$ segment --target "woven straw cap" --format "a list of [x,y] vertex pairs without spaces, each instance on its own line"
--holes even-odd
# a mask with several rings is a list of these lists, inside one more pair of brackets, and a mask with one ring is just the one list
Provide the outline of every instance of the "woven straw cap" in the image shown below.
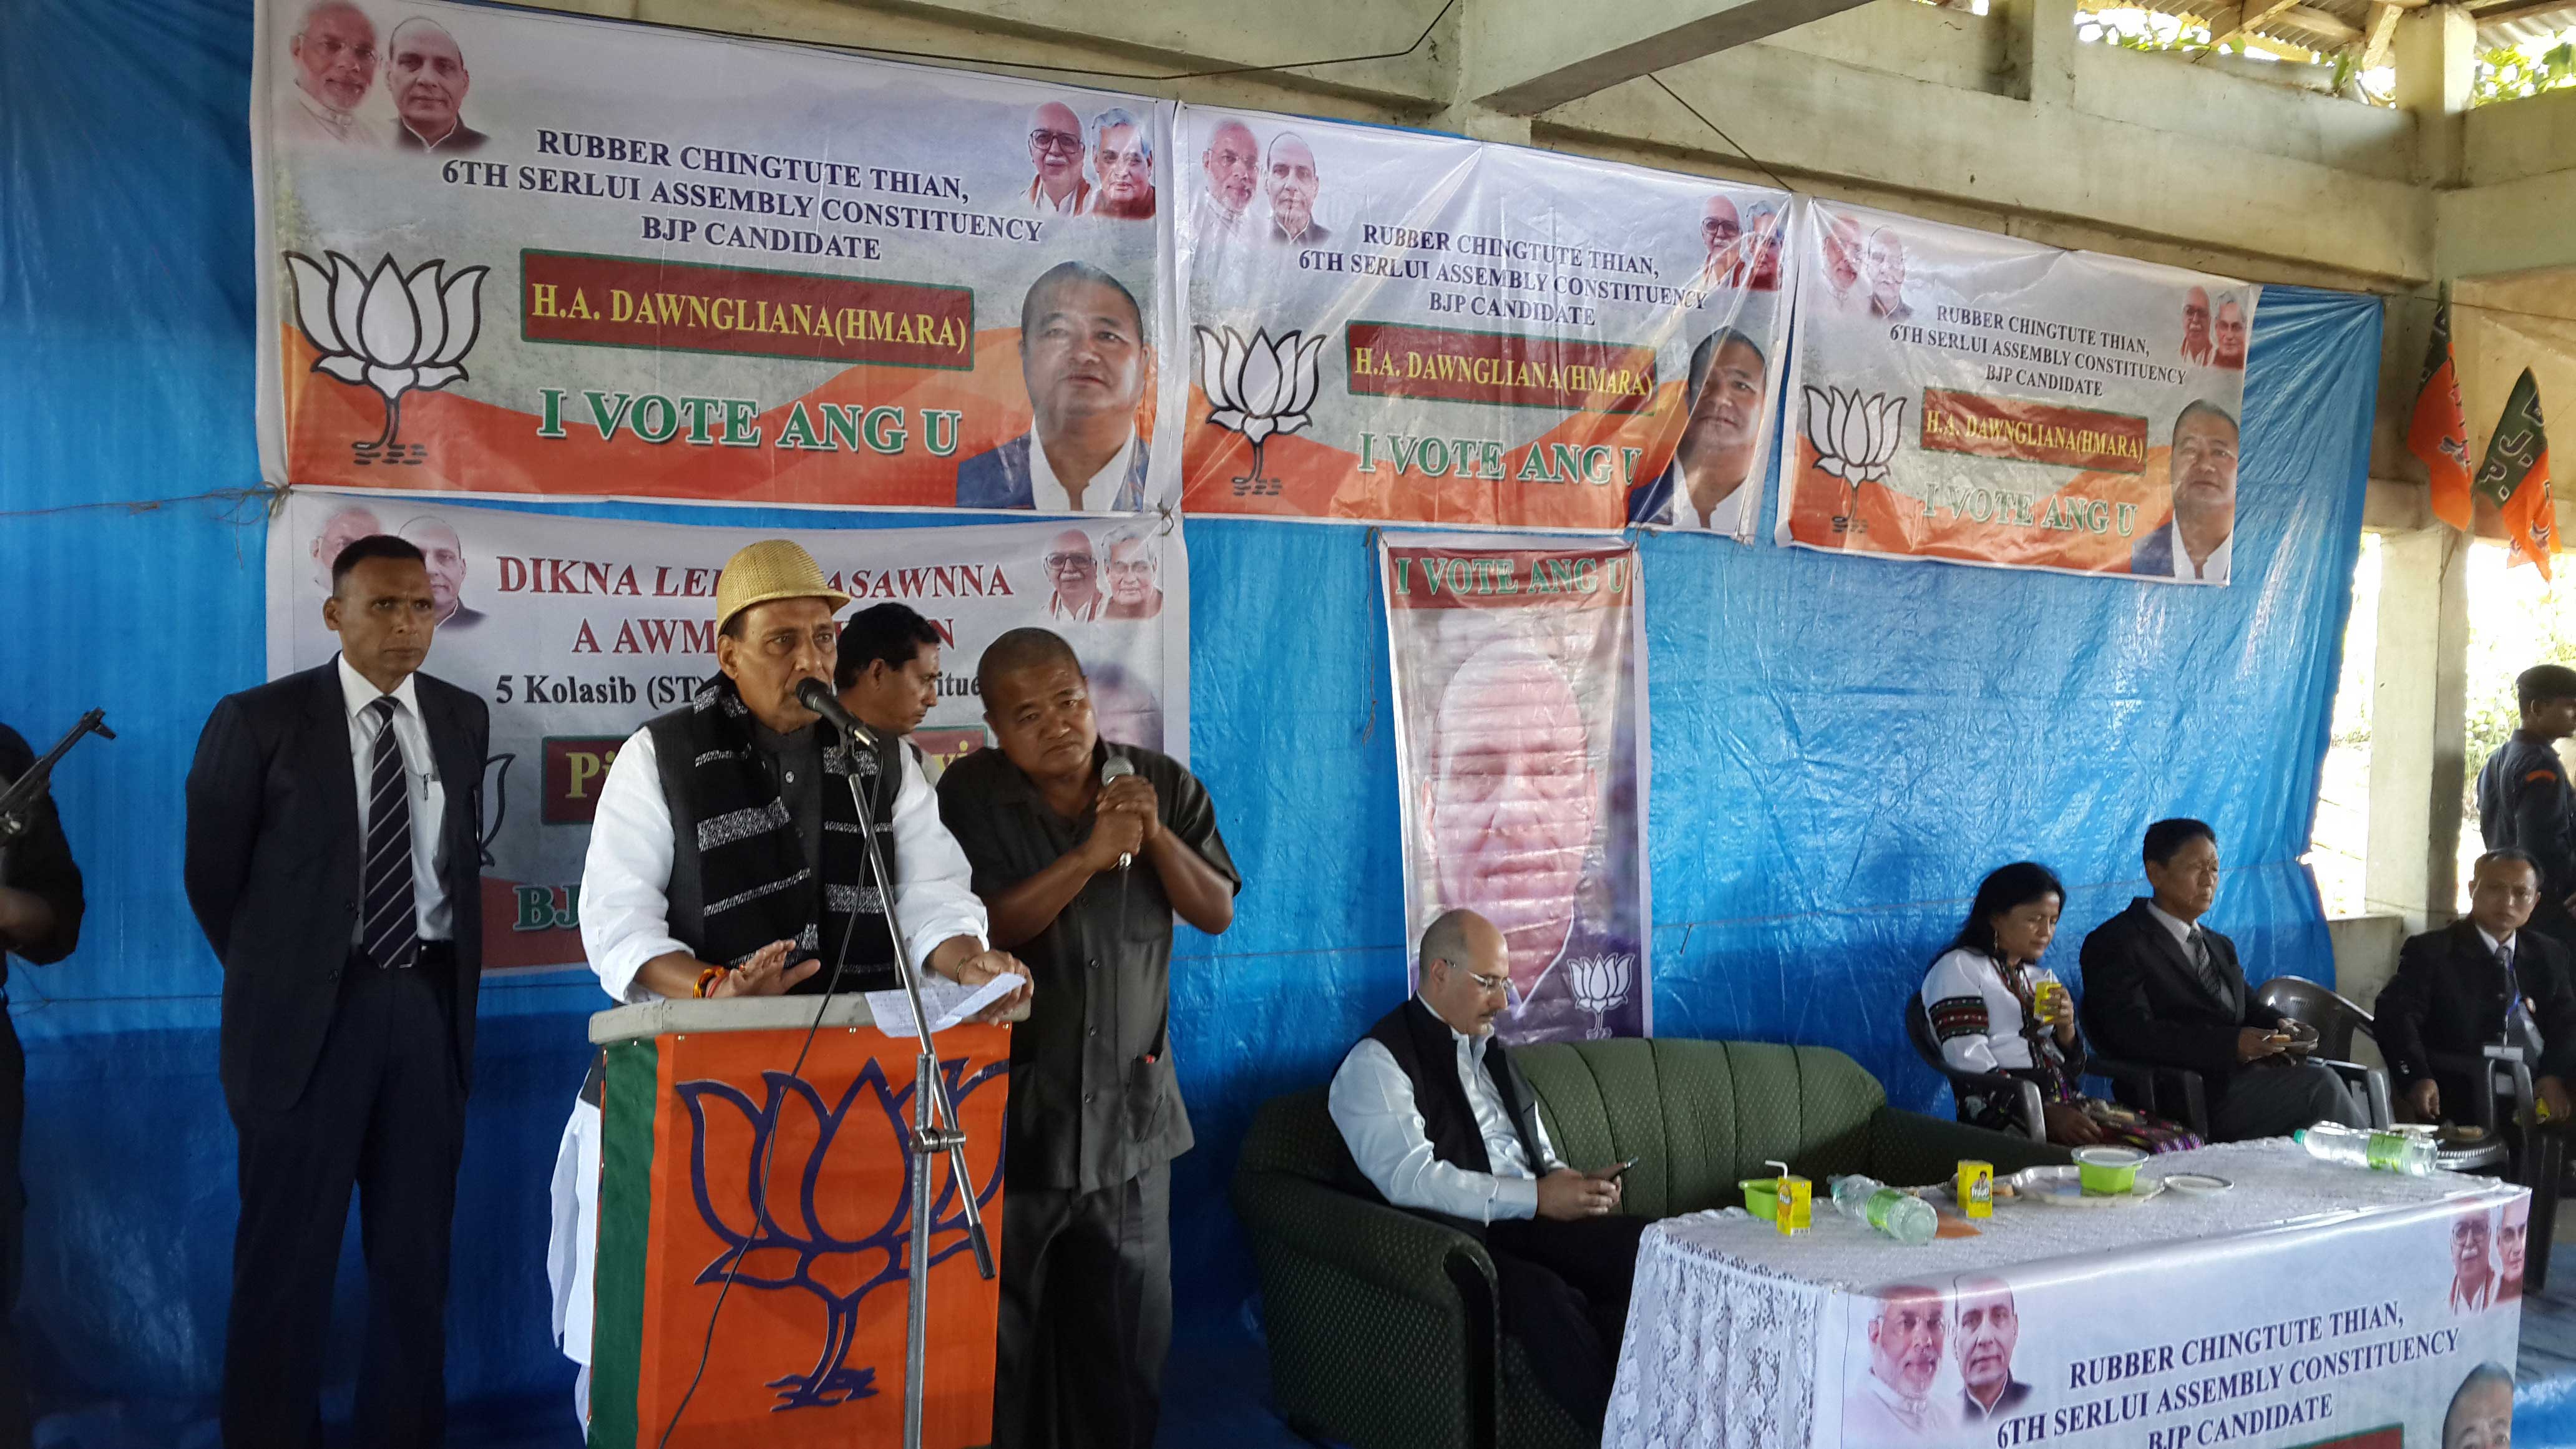
[[851,601],[849,595],[829,587],[819,566],[806,550],[791,540],[775,539],[749,544],[733,555],[722,570],[716,588],[719,632],[741,610],[775,600],[813,597],[828,600],[835,612]]

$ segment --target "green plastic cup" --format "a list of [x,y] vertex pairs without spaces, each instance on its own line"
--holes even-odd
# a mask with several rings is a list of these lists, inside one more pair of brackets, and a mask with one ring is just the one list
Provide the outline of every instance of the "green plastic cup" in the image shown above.
[[2096,1146],[2075,1149],[2072,1155],[2079,1168],[2079,1180],[2082,1193],[2088,1196],[2117,1196],[2132,1193],[2139,1166],[2145,1162],[2147,1154],[2137,1149],[2125,1147]]

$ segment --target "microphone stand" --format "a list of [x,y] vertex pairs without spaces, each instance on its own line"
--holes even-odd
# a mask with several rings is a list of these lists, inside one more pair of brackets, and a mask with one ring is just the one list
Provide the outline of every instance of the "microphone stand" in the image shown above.
[[918,1044],[909,1173],[911,1208],[903,1449],[919,1449],[922,1443],[931,1225],[929,1192],[933,1158],[943,1153],[948,1157],[952,1182],[957,1186],[979,1276],[989,1282],[996,1271],[966,1155],[967,1139],[941,1077],[928,1016],[922,1001],[920,974],[897,916],[890,876],[856,766],[858,739],[850,730],[842,729],[845,777],[859,821],[870,872],[885,908],[901,986],[906,996]]

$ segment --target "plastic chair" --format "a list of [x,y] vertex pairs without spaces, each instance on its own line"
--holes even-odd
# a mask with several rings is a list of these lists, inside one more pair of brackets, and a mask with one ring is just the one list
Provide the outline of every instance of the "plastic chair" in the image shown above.
[[2087,1045],[2086,1074],[2102,1076],[2114,1082],[2116,1099],[2128,1106],[2181,1123],[2206,1142],[2210,1140],[2204,1078],[2196,1071],[2178,1066],[2146,1063],[2108,1056],[2098,1048],[2103,1038],[2095,1022],[2092,1001],[2089,997],[2079,1002],[2078,1011]]
[[2302,978],[2278,977],[2264,983],[2255,994],[2260,1004],[2318,1031],[2318,1052],[2308,1060],[2332,1069],[2361,1092],[2373,1126],[2382,1130],[2394,1125],[2393,1105],[2386,1072],[2348,1060],[2355,1031],[2375,1037],[2374,1018],[2353,1002],[2320,985]]
[[1927,1064],[1947,1078],[1956,1094],[1972,1089],[1988,1093],[2000,1092],[2019,1095],[2025,1134],[2034,1142],[2047,1142],[2043,1098],[2037,1083],[2001,1073],[1980,1073],[1955,1068],[1946,1063],[1934,1034],[1919,990],[1908,995],[1905,1015],[1909,1037],[1916,1051]]

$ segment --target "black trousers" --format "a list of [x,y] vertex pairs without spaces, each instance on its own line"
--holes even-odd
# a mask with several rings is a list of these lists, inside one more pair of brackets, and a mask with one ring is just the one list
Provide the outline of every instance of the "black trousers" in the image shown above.
[[29,1398],[30,1387],[13,1316],[21,1285],[25,1199],[19,1174],[24,1112],[25,1061],[14,1027],[0,1005],[0,1449],[25,1449],[32,1443],[32,1411]]
[[311,1449],[321,1443],[319,1400],[334,1280],[352,1188],[358,1192],[368,1282],[361,1371],[355,1405],[355,1441],[368,1449],[426,1449],[444,1442],[444,1319],[456,1174],[463,1140],[464,1094],[454,1058],[449,1009],[432,976],[447,969],[427,959],[416,969],[380,970],[354,960],[343,971],[336,1011],[312,1080],[296,1106],[279,1113],[231,1103],[239,1141],[239,1216],[222,1388],[222,1439],[228,1449]]
[[1519,1341],[1542,1388],[1581,1425],[1597,1434],[1606,1415],[1634,1277],[1639,1239],[1649,1219],[1614,1215],[1565,1221],[1541,1219],[1499,1221],[1485,1227],[1485,1243],[1496,1272],[1502,1333]]
[[1096,1192],[1011,1187],[1005,1192],[993,1449],[1152,1449],[1158,1425],[1161,1377],[1172,1334],[1168,1165],[1159,1165],[1124,1183]]
[[2225,1098],[2211,1114],[2211,1136],[2214,1141],[2229,1142],[2284,1135],[2323,1120],[2366,1129],[2369,1125],[2367,1108],[2334,1070],[2311,1062],[2292,1065],[2247,1065],[2228,1078]]

